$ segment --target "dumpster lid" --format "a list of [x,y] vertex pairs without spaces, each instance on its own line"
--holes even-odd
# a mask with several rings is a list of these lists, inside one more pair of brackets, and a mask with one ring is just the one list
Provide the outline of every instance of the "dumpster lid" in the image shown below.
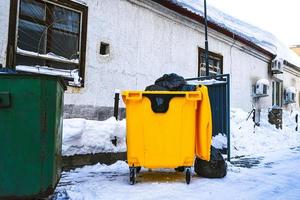
[[8,70],[5,70],[1,69],[0,74],[0,78],[1,76],[18,77],[25,77],[29,78],[44,79],[54,79],[60,83],[61,87],[65,90],[67,90],[67,86],[65,82],[64,81],[63,77],[50,75],[42,74],[38,74],[20,73],[16,73],[15,71],[7,69]]
[[6,68],[0,68],[0,74],[16,74],[17,72],[13,70]]

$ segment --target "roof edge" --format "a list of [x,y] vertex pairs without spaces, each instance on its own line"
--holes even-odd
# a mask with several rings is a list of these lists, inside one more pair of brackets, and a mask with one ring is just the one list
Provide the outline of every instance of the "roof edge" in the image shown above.
[[[268,56],[272,59],[273,59],[277,56],[272,53],[268,51],[254,43],[240,36],[239,36],[232,32],[222,27],[221,27],[215,23],[208,21],[208,27],[227,36],[244,44]],[[161,5],[182,15],[198,22],[204,25],[205,23],[204,17],[203,17],[192,12],[168,0],[150,0]]]
[[293,64],[286,60],[284,60],[284,64],[289,67],[293,69],[299,73],[300,73],[300,68],[297,66]]

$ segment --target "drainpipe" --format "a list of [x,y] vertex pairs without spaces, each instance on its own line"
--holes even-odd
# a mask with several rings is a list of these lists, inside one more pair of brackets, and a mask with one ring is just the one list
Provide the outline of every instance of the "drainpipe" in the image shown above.
[[205,60],[206,72],[206,76],[209,76],[209,58],[208,43],[208,29],[207,31],[208,27],[207,16],[207,11],[206,0],[204,0],[204,9],[205,25]]

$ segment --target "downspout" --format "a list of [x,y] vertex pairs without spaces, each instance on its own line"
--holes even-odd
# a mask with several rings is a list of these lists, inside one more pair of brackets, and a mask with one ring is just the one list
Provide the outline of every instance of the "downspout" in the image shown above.
[[[204,9],[205,25],[205,60],[206,72],[206,76],[209,76],[209,57],[208,42],[208,29],[207,31],[208,27],[207,16],[207,11],[206,0],[204,0]],[[197,75],[200,76],[200,74]]]

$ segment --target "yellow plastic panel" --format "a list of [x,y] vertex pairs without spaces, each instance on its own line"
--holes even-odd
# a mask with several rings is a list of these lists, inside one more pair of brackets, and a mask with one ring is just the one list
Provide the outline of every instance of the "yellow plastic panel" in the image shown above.
[[[202,99],[202,95],[200,91],[194,92],[153,92],[127,91],[121,94],[126,105],[127,133],[127,157],[129,166],[142,166],[148,168],[174,168],[180,166],[192,166],[195,154],[195,144],[196,116],[197,102]],[[151,106],[151,102],[147,95],[156,95],[154,94],[169,95],[183,95],[173,97],[169,102],[169,106],[167,111],[163,113],[158,113],[154,112]]]
[[201,86],[197,88],[197,91],[200,91],[202,95],[202,100],[198,102],[198,108],[196,112],[196,155],[203,160],[209,161],[210,159],[210,151],[212,140],[212,116],[211,112],[210,101],[208,93],[208,90],[206,86]]

